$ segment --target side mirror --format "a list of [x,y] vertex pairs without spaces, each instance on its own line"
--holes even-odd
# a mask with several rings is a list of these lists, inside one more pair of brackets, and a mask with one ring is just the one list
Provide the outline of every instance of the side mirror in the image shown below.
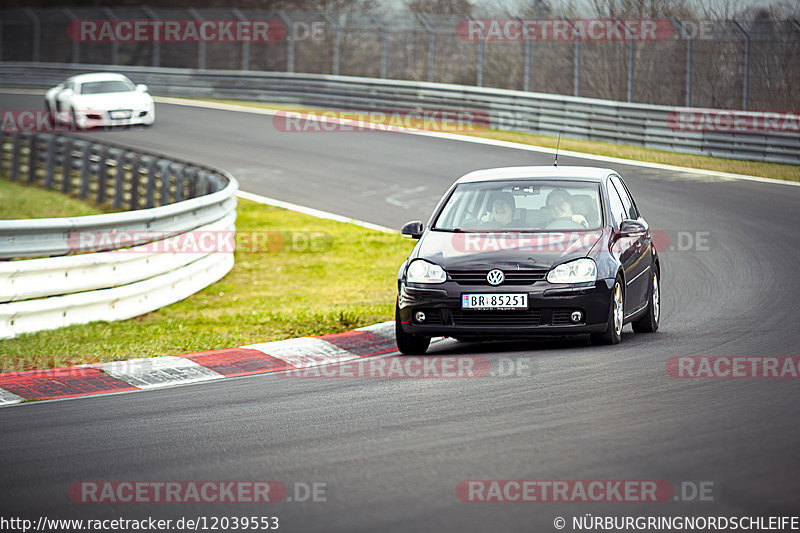
[[144,84],[139,84],[137,85],[136,86],[136,90],[140,92],[148,92],[148,86]]
[[419,239],[422,235],[424,228],[422,221],[413,221],[405,224],[402,229],[401,232],[404,237],[414,239]]
[[646,228],[644,224],[635,220],[628,219],[621,221],[620,227],[620,231],[623,235],[628,236],[640,235],[646,233]]

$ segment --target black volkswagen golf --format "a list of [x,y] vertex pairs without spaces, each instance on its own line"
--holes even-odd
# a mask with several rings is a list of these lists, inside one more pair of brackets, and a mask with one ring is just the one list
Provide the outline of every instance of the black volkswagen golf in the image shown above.
[[649,227],[619,174],[611,169],[561,166],[497,168],[472,172],[457,180],[439,202],[426,228],[420,220],[404,225],[402,235],[419,241],[399,270],[396,315],[396,341],[401,353],[423,354],[434,336],[446,336],[464,340],[480,340],[588,333],[596,344],[615,344],[620,341],[623,325],[631,322],[634,332],[653,332],[658,329],[660,314],[660,264]]

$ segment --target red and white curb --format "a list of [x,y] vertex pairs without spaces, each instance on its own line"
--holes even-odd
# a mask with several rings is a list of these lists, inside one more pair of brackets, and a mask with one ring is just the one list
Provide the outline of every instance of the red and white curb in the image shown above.
[[394,321],[389,321],[342,333],[255,344],[231,349],[224,349],[179,355],[137,359],[52,369],[4,373],[0,374],[0,406],[15,404],[29,400],[47,400],[158,388],[221,379],[230,377],[284,371],[347,361],[359,358],[391,353],[397,350],[394,332]]

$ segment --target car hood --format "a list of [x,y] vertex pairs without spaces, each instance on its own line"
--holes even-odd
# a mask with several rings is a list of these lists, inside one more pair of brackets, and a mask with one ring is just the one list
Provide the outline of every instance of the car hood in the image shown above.
[[506,232],[472,233],[463,232],[457,233],[437,231],[428,231],[420,240],[417,257],[431,261],[447,269],[469,269],[482,270],[494,268],[550,268],[561,263],[586,256],[589,252],[603,236],[603,230],[587,231],[541,232],[526,233]]
[[76,104],[86,109],[104,110],[134,108],[142,108],[148,105],[152,100],[149,94],[138,91],[133,91],[129,92],[110,93],[87,95],[81,95],[77,97]]

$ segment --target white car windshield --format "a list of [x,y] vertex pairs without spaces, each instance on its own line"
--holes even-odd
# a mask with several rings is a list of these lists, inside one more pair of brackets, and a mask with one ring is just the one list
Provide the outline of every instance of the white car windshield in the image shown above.
[[84,95],[93,94],[115,93],[124,92],[129,92],[135,89],[132,84],[122,80],[108,80],[106,81],[100,81],[83,83],[80,87],[80,93]]
[[510,180],[459,184],[445,205],[433,226],[433,230],[474,232],[489,231],[552,231],[597,229],[602,227],[603,221],[599,184],[594,182],[530,180]]

